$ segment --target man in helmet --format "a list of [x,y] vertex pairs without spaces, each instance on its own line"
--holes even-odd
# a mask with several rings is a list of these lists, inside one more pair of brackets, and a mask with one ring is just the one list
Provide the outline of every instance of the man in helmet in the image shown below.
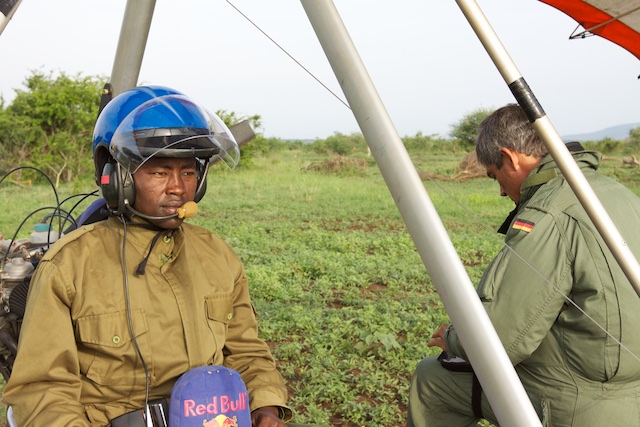
[[[519,105],[509,104],[495,111],[480,124],[476,144],[478,160],[486,169],[487,175],[499,183],[500,195],[512,199],[516,207],[501,229],[506,234],[505,245],[484,273],[477,290],[484,307],[543,425],[550,426],[596,427],[606,425],[625,426],[640,425],[640,331],[638,327],[640,299],[568,184],[559,168]],[[454,326],[442,325],[427,343],[429,347],[441,347],[441,357],[427,357],[418,364],[411,384],[407,425],[411,427],[442,426],[476,426],[481,417],[497,424],[496,416],[473,374],[458,358],[467,359],[467,355]],[[621,184],[596,172],[600,162],[599,153],[584,150],[577,142],[566,147],[637,258],[640,254],[640,199]]]
[[204,197],[208,166],[221,159],[233,168],[240,157],[236,142],[222,121],[182,94],[164,87],[136,87],[117,96],[101,112],[94,130],[94,155],[96,174],[110,217],[104,221],[82,227],[61,239],[42,259],[32,282],[14,369],[4,393],[4,401],[11,406],[18,426],[108,426],[113,419],[145,407],[151,401],[169,397],[176,379],[192,368],[205,365],[223,365],[240,372],[248,391],[252,422],[256,426],[279,426],[292,417],[286,404],[287,392],[267,345],[258,338],[255,314],[249,296],[247,279],[241,262],[223,240],[201,228],[182,221],[194,213],[188,204]]

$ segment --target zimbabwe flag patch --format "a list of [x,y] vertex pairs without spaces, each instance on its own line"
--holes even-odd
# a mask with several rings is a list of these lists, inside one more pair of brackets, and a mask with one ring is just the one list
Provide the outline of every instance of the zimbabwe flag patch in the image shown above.
[[516,217],[516,219],[513,224],[512,228],[516,229],[521,230],[528,233],[528,232],[532,231],[535,225],[536,224],[530,221],[518,219]]

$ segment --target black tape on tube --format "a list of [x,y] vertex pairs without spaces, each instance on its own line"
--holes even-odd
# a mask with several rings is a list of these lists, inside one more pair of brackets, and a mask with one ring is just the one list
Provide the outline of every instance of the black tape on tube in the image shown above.
[[512,83],[508,86],[528,119],[532,123],[538,119],[546,115],[542,107],[537,100],[535,96],[526,82],[523,77],[522,77]]

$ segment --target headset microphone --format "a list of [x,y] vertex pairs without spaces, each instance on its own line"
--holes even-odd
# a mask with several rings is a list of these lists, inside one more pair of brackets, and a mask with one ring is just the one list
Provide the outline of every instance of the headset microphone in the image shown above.
[[136,210],[132,207],[130,205],[126,205],[126,209],[138,216],[144,219],[151,220],[163,220],[167,219],[176,218],[176,217],[181,219],[194,217],[197,213],[198,209],[197,205],[194,201],[190,201],[185,203],[177,209],[176,213],[166,216],[150,216],[142,213]]
[[193,201],[189,201],[184,204],[179,208],[178,207],[177,214],[178,218],[189,218],[193,217],[197,214],[198,208],[197,204]]

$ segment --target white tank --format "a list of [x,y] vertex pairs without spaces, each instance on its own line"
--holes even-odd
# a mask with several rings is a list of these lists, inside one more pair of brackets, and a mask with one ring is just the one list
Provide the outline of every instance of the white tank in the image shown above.
[[30,238],[32,245],[38,245],[56,242],[55,241],[58,239],[58,232],[54,230],[50,230],[50,225],[45,223],[39,223],[34,225],[34,232],[31,233]]

